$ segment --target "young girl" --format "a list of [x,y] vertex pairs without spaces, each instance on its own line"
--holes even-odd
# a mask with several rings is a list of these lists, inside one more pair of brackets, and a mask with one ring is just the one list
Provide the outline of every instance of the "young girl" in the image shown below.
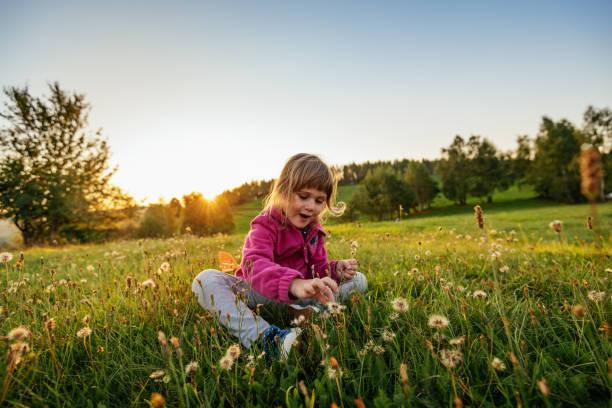
[[325,232],[320,223],[320,216],[327,211],[339,216],[345,208],[335,205],[336,181],[330,169],[319,157],[308,154],[296,154],[288,160],[265,203],[264,209],[251,223],[251,228],[245,240],[241,265],[234,276],[212,269],[201,272],[194,280],[192,289],[201,305],[215,315],[246,348],[250,348],[253,343],[257,343],[274,356],[286,357],[301,329],[281,329],[256,316],[250,311],[262,305],[276,305],[287,304],[296,309],[301,309],[305,306],[318,310],[313,304],[326,306],[337,299],[343,300],[353,291],[363,292],[368,288],[365,276],[357,271],[357,261],[353,259],[328,261],[324,243]]

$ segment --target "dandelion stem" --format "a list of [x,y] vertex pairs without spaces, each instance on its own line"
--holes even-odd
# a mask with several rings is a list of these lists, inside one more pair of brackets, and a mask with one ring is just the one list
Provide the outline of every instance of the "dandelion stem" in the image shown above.
[[45,330],[49,344],[49,349],[51,353],[52,359],[53,364],[58,378],[58,382],[61,377],[61,371],[57,362],[53,348],[50,335],[49,330],[46,326]]
[[339,397],[340,403],[342,408],[344,408],[342,396],[340,382],[338,376],[337,376],[335,380],[337,386]]

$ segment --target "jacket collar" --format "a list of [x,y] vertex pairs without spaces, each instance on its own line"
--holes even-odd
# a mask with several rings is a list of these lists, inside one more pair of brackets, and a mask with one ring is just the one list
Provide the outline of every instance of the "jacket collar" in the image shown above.
[[[268,210],[264,209],[261,214],[268,215],[274,219],[280,224],[283,225],[283,215],[277,208],[273,207]],[[315,221],[317,222],[310,223],[309,226],[312,230],[315,230],[321,233],[325,236],[326,232],[319,221]],[[299,229],[286,219],[286,227],[294,230],[299,231]],[[309,235],[310,237],[310,232]]]

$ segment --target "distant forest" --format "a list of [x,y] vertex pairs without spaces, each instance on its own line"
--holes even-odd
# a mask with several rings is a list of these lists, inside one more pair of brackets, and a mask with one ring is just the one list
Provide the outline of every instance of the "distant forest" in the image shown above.
[[[274,180],[255,180],[225,191],[213,200],[208,200],[196,191],[165,203],[151,204],[145,207],[137,205],[131,197],[109,182],[116,169],[107,167],[110,150],[100,131],[87,130],[87,121],[90,108],[83,95],[63,91],[57,82],[49,85],[50,94],[46,99],[31,95],[28,88],[9,87],[3,90],[9,101],[0,115],[9,125],[0,129],[0,217],[11,221],[20,232],[24,245],[99,241],[132,237],[167,237],[179,234],[202,236],[231,232],[235,227],[233,216],[234,207],[262,198],[269,193]],[[450,145],[441,149],[441,157],[436,160],[402,160],[355,163],[332,167],[341,185],[357,186],[342,220],[355,220],[362,214],[382,220],[425,211],[439,193],[459,205],[464,205],[468,197],[479,197],[491,203],[494,191],[501,191],[513,185],[531,185],[540,197],[561,202],[576,203],[586,200],[581,184],[580,152],[590,151],[588,169],[593,199],[603,199],[612,184],[612,111],[608,108],[599,109],[589,106],[584,113],[582,126],[578,126],[564,119],[556,121],[543,116],[538,135],[532,139],[526,135],[518,136],[516,150],[501,152],[485,137],[473,135],[469,137],[455,136]]]

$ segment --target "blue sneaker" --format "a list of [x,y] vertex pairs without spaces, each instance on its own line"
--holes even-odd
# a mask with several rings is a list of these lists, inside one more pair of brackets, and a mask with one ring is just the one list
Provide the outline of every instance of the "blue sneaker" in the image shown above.
[[266,354],[266,360],[269,361],[274,358],[286,359],[290,351],[293,344],[302,330],[298,328],[286,329],[281,329],[274,325],[271,325],[264,333],[262,338],[256,344],[264,350]]

